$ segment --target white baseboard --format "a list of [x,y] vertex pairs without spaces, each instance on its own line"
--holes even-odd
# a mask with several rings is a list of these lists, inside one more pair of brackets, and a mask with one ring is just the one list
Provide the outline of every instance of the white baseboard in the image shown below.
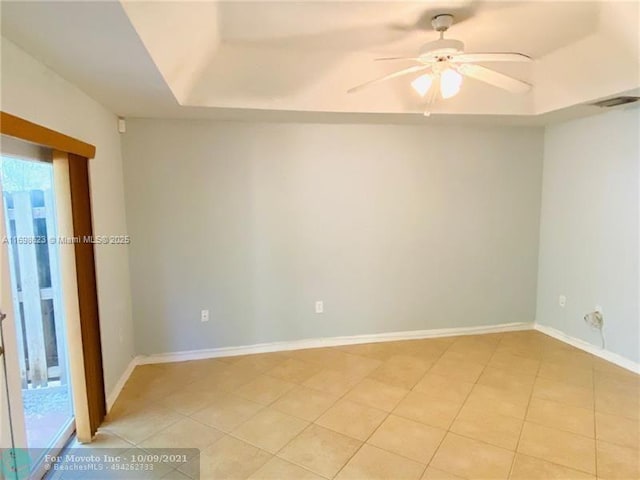
[[312,348],[340,346],[358,344],[441,337],[493,333],[533,329],[533,323],[510,323],[496,325],[411,331],[393,332],[377,334],[307,339],[292,341],[267,343],[243,346],[215,348],[139,356],[136,360],[137,364],[147,364],[177,362],[195,360],[251,354],[276,352]]
[[537,323],[533,327],[538,331],[587,352],[635,373],[640,374],[640,364],[635,362],[620,355],[599,347],[577,338],[570,336],[555,328]]
[[138,364],[139,357],[137,356],[132,359],[125,370],[112,390],[107,396],[106,403],[107,414],[111,409],[121,392],[125,384],[133,371]]

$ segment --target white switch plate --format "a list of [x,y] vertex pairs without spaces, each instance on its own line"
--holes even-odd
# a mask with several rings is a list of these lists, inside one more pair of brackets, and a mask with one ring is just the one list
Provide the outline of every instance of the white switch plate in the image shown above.
[[315,304],[315,313],[319,314],[323,313],[324,310],[323,301],[316,301]]
[[558,299],[559,306],[563,308],[566,306],[567,299],[565,295],[560,295]]
[[201,310],[201,322],[208,322],[209,320],[209,310]]

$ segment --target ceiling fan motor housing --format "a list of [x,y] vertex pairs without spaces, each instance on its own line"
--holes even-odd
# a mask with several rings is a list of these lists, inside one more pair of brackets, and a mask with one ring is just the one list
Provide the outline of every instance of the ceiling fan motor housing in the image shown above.
[[419,57],[431,58],[436,57],[444,57],[456,54],[463,53],[464,49],[464,43],[458,40],[452,39],[440,39],[428,43],[422,46],[419,52]]

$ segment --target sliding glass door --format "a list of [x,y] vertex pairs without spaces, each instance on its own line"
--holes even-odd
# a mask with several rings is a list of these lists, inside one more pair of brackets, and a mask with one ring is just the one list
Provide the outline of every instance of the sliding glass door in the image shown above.
[[59,259],[53,175],[50,151],[12,140],[3,140],[0,162],[2,202],[0,210],[0,222],[2,230],[2,250],[0,307],[6,317],[3,322],[3,410],[0,414],[2,448],[14,447],[13,457],[2,458],[1,470],[6,478],[24,479],[26,470],[37,477],[43,455],[60,449],[74,430],[71,388],[69,380],[63,306],[59,267]]

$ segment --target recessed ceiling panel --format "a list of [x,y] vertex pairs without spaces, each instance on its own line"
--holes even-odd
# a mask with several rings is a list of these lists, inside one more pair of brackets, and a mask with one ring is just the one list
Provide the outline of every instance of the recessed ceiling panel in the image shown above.
[[[497,2],[473,1],[327,1],[277,2],[125,1],[3,2],[2,34],[76,84],[119,115],[156,116],[206,115],[207,109],[279,110],[283,111],[399,114],[416,113],[423,110],[423,101],[409,86],[420,73],[409,74],[352,95],[346,93],[349,88],[414,64],[410,62],[375,62],[375,57],[416,56],[424,44],[440,37],[430,24],[433,15],[451,13],[455,21],[444,37],[462,41],[467,52],[523,52],[537,60],[532,64],[484,64],[498,71],[533,84],[533,90],[519,97],[466,77],[457,97],[439,102],[433,112],[452,114],[496,115],[531,115],[591,101],[638,87],[637,42],[638,25],[637,2],[615,2],[615,6],[600,2],[560,1]],[[610,52],[603,64],[608,68],[593,76],[594,55],[602,56],[603,52]]]

